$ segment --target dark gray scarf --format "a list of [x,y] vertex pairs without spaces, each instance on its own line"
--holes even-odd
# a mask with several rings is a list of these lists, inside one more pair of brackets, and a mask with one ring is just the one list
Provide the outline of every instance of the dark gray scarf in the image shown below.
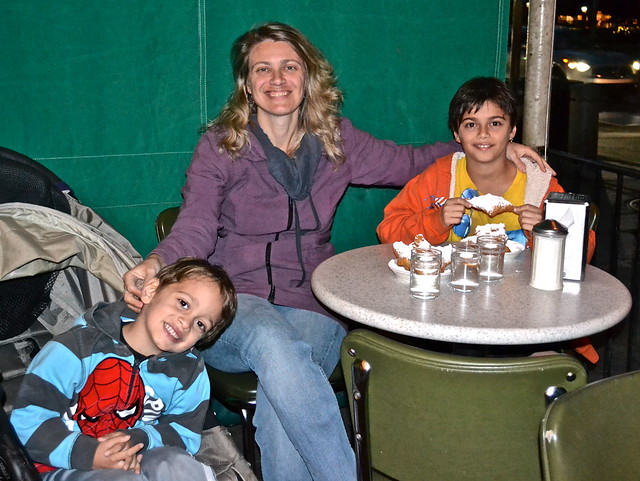
[[[297,255],[302,272],[302,276],[296,287],[301,287],[306,279],[306,272],[302,257],[301,236],[320,228],[320,221],[311,196],[313,181],[320,159],[322,151],[322,145],[316,137],[308,134],[304,135],[294,158],[289,157],[285,152],[274,146],[257,122],[257,117],[253,114],[249,123],[249,129],[257,138],[265,153],[268,169],[273,178],[284,188],[290,198],[290,217],[293,213]],[[301,230],[297,206],[297,202],[308,198],[315,220],[316,228]],[[275,294],[274,285],[268,300],[273,301]],[[267,259],[267,267],[269,271],[270,259]]]
[[308,197],[311,191],[314,176],[317,169],[322,151],[321,142],[315,137],[306,133],[302,138],[300,146],[294,158],[289,157],[285,152],[274,146],[257,122],[257,117],[253,115],[249,124],[250,131],[256,136],[264,151],[267,159],[268,170],[276,181],[283,186],[289,197],[295,200],[302,200]]

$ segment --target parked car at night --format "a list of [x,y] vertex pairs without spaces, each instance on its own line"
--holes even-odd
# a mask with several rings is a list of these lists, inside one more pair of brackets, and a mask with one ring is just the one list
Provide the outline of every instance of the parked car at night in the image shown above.
[[635,84],[639,82],[640,60],[631,58],[628,54],[600,49],[581,32],[565,27],[556,27],[554,34],[553,65],[553,74],[563,80],[597,84]]
[[[634,87],[640,82],[640,59],[635,59],[624,53],[602,49],[583,32],[563,26],[556,26],[554,32],[553,59],[552,75],[554,80],[614,86],[615,85],[623,85]],[[524,77],[526,65],[526,47],[522,44],[522,49],[520,69],[520,77]],[[526,31],[523,35],[523,40],[526,41]]]

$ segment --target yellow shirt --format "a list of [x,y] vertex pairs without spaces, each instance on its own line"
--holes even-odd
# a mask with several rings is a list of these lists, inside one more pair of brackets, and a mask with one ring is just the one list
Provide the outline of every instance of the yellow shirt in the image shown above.
[[[467,236],[475,235],[475,228],[480,225],[501,223],[505,224],[505,229],[509,234],[509,238],[518,241],[520,237],[526,242],[519,221],[518,215],[510,212],[500,214],[494,217],[490,217],[484,212],[475,209],[471,209],[466,212],[469,215],[471,224]],[[458,161],[456,168],[456,189],[453,197],[462,197],[463,192],[468,189],[472,189],[478,192],[478,196],[485,194],[479,191],[467,173],[466,164],[466,156]],[[515,178],[511,185],[502,196],[514,205],[518,206],[524,204],[524,199],[526,180],[526,175],[518,170]],[[458,241],[462,238],[455,233],[453,228],[449,233],[448,242],[454,242]]]

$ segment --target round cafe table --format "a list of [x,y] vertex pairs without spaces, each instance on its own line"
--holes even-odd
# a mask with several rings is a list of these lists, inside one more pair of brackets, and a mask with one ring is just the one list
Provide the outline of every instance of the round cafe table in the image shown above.
[[631,310],[631,296],[627,288],[613,276],[591,265],[586,265],[585,281],[565,281],[563,289],[556,291],[543,291],[529,286],[530,270],[530,251],[526,250],[516,256],[509,256],[505,260],[503,280],[491,283],[483,282],[476,291],[465,293],[455,291],[448,286],[448,275],[442,275],[440,296],[430,300],[413,299],[409,293],[408,277],[401,279],[387,266],[393,255],[390,243],[360,248],[335,255],[319,265],[312,275],[312,289],[320,301],[335,312],[362,324],[395,333],[426,339],[458,343],[497,345],[518,345],[550,343],[575,339],[606,330],[621,321]]

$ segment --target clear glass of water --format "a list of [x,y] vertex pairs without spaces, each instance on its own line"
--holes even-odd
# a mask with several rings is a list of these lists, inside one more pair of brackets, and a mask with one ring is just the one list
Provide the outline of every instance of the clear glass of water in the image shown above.
[[480,283],[480,269],[481,257],[479,252],[477,246],[472,244],[464,245],[456,245],[452,253],[452,270],[450,283],[450,287],[455,290],[461,292],[470,292],[476,289]]
[[432,299],[438,297],[440,293],[440,282],[442,258],[441,252],[435,249],[428,249],[414,248],[411,253],[410,286],[410,293],[412,297],[419,299]]
[[504,256],[506,248],[506,239],[501,236],[478,236],[477,241],[478,249],[481,256],[480,273],[480,278],[484,281],[492,282],[501,280],[503,278],[504,260]]

